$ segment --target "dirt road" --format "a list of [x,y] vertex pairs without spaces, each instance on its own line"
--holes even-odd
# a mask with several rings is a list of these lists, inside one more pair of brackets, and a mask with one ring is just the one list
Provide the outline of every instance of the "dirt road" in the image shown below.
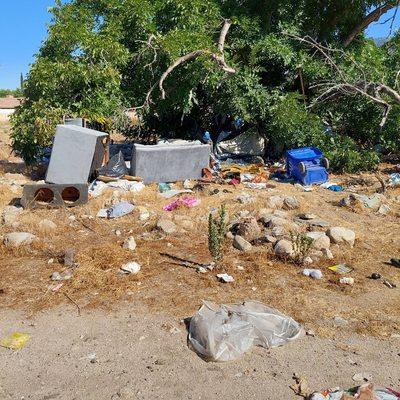
[[0,347],[0,399],[65,400],[167,399],[217,399],[222,398],[277,400],[299,399],[289,387],[292,383],[293,372],[303,375],[313,390],[334,386],[350,387],[355,385],[351,378],[355,373],[364,372],[372,374],[374,382],[399,388],[400,384],[400,338],[384,341],[352,335],[345,337],[340,335],[340,329],[333,340],[323,339],[308,336],[280,348],[268,350],[257,348],[237,362],[225,363],[206,363],[187,347],[185,326],[178,319],[162,315],[147,315],[144,309],[133,304],[125,304],[122,310],[110,312],[96,311],[85,311],[78,317],[75,308],[72,304],[38,314],[32,320],[12,311],[0,312],[0,331],[2,336],[16,330],[31,334],[31,338],[24,348],[15,352]]

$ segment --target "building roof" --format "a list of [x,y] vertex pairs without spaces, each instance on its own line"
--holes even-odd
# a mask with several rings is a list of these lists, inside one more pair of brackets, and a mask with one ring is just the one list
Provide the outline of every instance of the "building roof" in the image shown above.
[[20,98],[16,98],[12,96],[7,96],[3,98],[0,98],[0,109],[14,109],[21,105],[22,99]]

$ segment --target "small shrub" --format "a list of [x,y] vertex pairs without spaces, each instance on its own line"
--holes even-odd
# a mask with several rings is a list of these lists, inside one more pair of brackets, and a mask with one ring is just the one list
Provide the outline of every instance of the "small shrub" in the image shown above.
[[295,261],[299,263],[303,261],[309,254],[314,240],[306,236],[306,234],[302,233],[293,233],[293,231],[290,235],[293,244],[294,256]]
[[219,210],[219,214],[217,219],[214,219],[211,213],[209,214],[208,235],[208,240],[209,250],[211,255],[215,262],[220,262],[223,257],[222,249],[225,238],[226,223],[225,222],[226,214],[226,210],[224,205],[222,205]]

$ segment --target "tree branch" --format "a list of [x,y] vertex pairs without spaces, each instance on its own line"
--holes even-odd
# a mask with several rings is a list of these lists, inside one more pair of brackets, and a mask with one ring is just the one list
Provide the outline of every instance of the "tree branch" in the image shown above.
[[225,46],[226,37],[232,24],[231,20],[225,18],[219,37],[217,45],[218,53],[213,52],[208,49],[202,49],[193,51],[176,59],[165,71],[160,77],[159,81],[154,84],[146,95],[146,99],[144,104],[138,108],[143,108],[147,106],[151,103],[151,96],[156,86],[158,86],[163,100],[166,98],[166,92],[164,88],[164,82],[173,71],[179,66],[197,58],[200,56],[208,56],[217,64],[220,69],[229,74],[235,74],[236,70],[228,65],[225,60],[224,50]]
[[394,2],[393,1],[389,1],[378,7],[366,16],[350,33],[346,38],[343,43],[344,47],[348,47],[356,37],[368,27],[372,23],[379,20],[380,17],[388,11],[396,7],[399,5],[398,1]]

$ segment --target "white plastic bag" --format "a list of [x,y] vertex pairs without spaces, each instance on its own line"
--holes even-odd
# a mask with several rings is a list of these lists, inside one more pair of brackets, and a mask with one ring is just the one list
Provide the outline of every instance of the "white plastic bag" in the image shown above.
[[219,305],[209,302],[205,302],[198,312],[191,318],[189,329],[189,341],[194,349],[200,356],[209,361],[231,361],[239,358],[254,345],[268,348],[282,345],[303,335],[303,329],[297,322],[273,309],[258,302],[249,301],[241,304],[225,305]]

